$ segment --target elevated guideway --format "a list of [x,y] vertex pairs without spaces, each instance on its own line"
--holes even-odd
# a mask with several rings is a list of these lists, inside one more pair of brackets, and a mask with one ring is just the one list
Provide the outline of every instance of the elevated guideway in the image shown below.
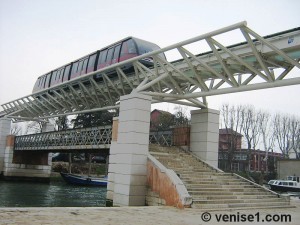
[[[152,102],[169,102],[201,108],[207,108],[206,96],[208,96],[291,85],[300,84],[299,62],[300,56],[300,28],[297,28],[263,37],[248,28],[246,22],[241,22],[172,45],[153,52],[148,53],[85,75],[59,85],[50,88],[9,102],[2,105],[7,117],[17,120],[42,120],[52,117],[119,108],[120,96],[136,92],[152,96]],[[219,35],[229,34],[238,32],[244,39],[239,43],[227,47],[218,40]],[[171,52],[175,52],[180,55],[182,59],[170,62],[160,56],[161,52],[167,54]],[[151,57],[154,62],[153,68],[149,68],[140,63],[140,59]],[[134,72],[129,74],[124,71],[124,65],[133,64]],[[296,76],[290,77],[290,72],[293,68],[297,68],[298,72]],[[206,44],[205,53],[201,47],[193,47],[192,51],[189,46],[202,46]],[[97,82],[94,76],[101,77]]]

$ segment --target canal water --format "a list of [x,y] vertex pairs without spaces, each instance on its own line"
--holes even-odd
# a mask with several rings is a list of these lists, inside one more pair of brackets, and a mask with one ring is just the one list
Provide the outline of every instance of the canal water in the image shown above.
[[75,186],[67,184],[62,180],[53,181],[48,184],[42,183],[24,182],[0,181],[0,207],[94,207],[105,206],[106,198],[106,187],[89,187]]

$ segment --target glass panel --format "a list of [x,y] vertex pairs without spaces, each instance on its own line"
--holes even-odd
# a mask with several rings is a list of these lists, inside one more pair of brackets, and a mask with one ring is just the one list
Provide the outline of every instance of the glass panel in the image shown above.
[[82,71],[83,61],[80,61],[78,67],[77,72]]
[[57,77],[57,70],[52,73],[51,84],[52,82],[52,81],[56,81],[57,79],[56,75]]
[[49,83],[51,75],[51,73],[50,73],[46,75],[48,76],[47,77],[44,87],[47,88],[49,87]]
[[88,64],[88,68],[94,68],[94,66],[97,54],[94,54],[90,56],[89,59]]
[[106,61],[107,64],[110,64],[112,59],[114,48],[112,48],[108,50]]
[[82,70],[81,74],[85,74],[86,72],[88,60],[88,58],[86,58],[83,63]]
[[72,70],[71,74],[73,74],[77,72],[78,64],[78,62],[74,62],[76,63],[73,63]]
[[130,39],[127,41],[128,49],[128,53],[131,54],[136,54],[137,52],[135,45],[132,39]]
[[112,63],[115,63],[119,61],[119,56],[121,45],[119,45],[115,47],[114,56],[113,54],[113,59]]
[[99,61],[98,65],[104,63],[106,58],[107,50],[105,50],[100,53]]
[[63,82],[68,80],[69,78],[70,66],[72,65],[69,65],[65,67],[63,78]]

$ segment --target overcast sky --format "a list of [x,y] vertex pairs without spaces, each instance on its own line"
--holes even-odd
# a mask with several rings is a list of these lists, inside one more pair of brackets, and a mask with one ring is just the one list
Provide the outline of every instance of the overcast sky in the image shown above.
[[[300,26],[300,0],[254,0],[250,1],[238,0],[206,0],[124,0],[120,1],[110,0],[0,0],[0,105],[31,93],[34,84],[37,77],[51,70],[127,36],[133,36],[153,42],[163,47],[245,20],[248,22],[248,26],[262,36],[282,31]],[[224,102],[235,104],[252,104],[258,109],[263,109],[273,112],[281,112],[300,115],[300,85],[288,87],[218,96],[208,98],[209,106],[216,109]],[[172,110],[173,104],[158,105],[161,109]],[[298,69],[295,76],[300,76]],[[236,40],[240,42],[244,40]]]

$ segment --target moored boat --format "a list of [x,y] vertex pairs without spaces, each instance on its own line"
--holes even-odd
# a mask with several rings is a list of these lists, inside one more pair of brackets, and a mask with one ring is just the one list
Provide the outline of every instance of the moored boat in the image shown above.
[[300,192],[300,178],[296,176],[288,176],[286,180],[271,180],[268,182],[268,186],[269,184],[271,190],[275,191],[284,192]]
[[68,173],[64,173],[62,172],[60,173],[62,177],[67,183],[71,184],[89,186],[107,186],[107,177],[102,178],[98,178],[86,176],[82,176]]

